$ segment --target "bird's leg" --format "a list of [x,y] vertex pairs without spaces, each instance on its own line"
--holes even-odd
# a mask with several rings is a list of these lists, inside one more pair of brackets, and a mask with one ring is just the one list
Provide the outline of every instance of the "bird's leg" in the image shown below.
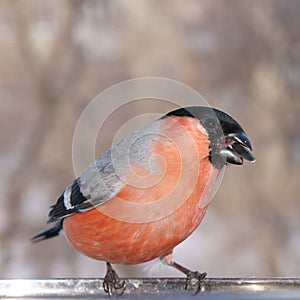
[[106,274],[104,278],[103,285],[104,291],[110,295],[111,296],[116,295],[114,296],[118,296],[122,295],[126,287],[125,281],[120,279],[118,275],[109,262],[107,262],[106,265],[107,265],[107,269]]
[[182,272],[187,276],[186,280],[186,284],[185,289],[187,290],[191,290],[195,291],[194,294],[197,294],[202,289],[204,280],[207,274],[204,272],[205,273],[201,273],[197,271],[192,271],[182,266],[175,262],[170,266],[172,266],[178,270]]
[[162,262],[166,264],[175,268],[186,275],[187,276],[185,289],[188,290],[193,290],[195,294],[200,293],[198,292],[202,289],[202,285],[207,274],[205,272],[201,273],[197,271],[192,271],[177,263],[173,260],[173,255],[172,253],[168,255],[162,258],[161,257]]

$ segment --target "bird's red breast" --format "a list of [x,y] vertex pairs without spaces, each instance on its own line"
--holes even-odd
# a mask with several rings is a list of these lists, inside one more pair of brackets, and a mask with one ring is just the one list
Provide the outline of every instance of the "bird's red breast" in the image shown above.
[[127,182],[118,194],[113,198],[95,208],[85,212],[74,214],[65,218],[63,223],[65,234],[70,243],[79,251],[92,258],[120,264],[135,264],[144,262],[170,253],[174,247],[184,240],[194,231],[201,221],[207,209],[206,198],[211,196],[212,189],[219,172],[209,161],[209,140],[206,132],[197,119],[193,118],[172,116],[172,120],[161,120],[161,132],[162,138],[157,139],[152,145],[149,170],[142,168],[134,161],[130,161],[131,169],[123,180]]

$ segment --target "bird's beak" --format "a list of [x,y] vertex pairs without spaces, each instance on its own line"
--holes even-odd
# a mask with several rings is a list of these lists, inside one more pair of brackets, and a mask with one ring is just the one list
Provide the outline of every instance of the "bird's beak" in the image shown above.
[[224,155],[227,163],[233,164],[242,165],[244,159],[253,162],[255,161],[255,157],[252,153],[252,146],[250,141],[247,136],[244,132],[241,132],[241,133],[234,134],[236,133],[229,134],[226,138],[226,143],[225,147],[226,148],[221,151],[222,155]]

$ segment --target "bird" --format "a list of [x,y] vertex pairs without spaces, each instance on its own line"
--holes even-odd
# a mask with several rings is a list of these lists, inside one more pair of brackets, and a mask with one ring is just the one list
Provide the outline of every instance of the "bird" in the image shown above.
[[142,263],[158,258],[164,263],[177,269],[186,275],[186,288],[197,282],[196,292],[198,292],[207,273],[190,270],[176,262],[173,257],[173,249],[191,235],[201,222],[206,212],[222,170],[228,165],[242,165],[245,159],[250,162],[255,161],[250,140],[245,132],[236,120],[223,111],[207,106],[192,106],[177,108],[128,135],[116,143],[93,162],[72,182],[64,190],[54,206],[50,207],[48,222],[55,224],[32,237],[32,242],[37,242],[57,236],[63,233],[70,244],[79,252],[91,258],[106,262],[107,268],[103,283],[104,290],[110,295],[121,295],[127,287],[125,281],[120,279],[112,264],[120,264],[129,265]]

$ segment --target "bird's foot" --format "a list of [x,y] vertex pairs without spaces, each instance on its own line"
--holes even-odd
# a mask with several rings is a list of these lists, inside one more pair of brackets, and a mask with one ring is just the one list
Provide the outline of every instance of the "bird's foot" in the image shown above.
[[200,291],[204,291],[204,287],[203,283],[205,278],[207,274],[205,273],[201,273],[197,271],[191,271],[185,267],[179,264],[173,260],[173,254],[171,253],[161,258],[162,262],[178,270],[186,275],[186,281],[185,290],[192,291],[193,291],[193,295],[197,295]]
[[187,274],[185,290],[193,291],[193,295],[195,295],[199,293],[199,291],[203,290],[203,283],[205,278],[207,274],[205,273],[201,273],[197,271],[191,271]]
[[106,274],[104,278],[103,285],[104,291],[110,296],[121,296],[125,290],[126,286],[125,280],[121,280],[116,272],[111,266],[110,264],[107,264],[107,270]]

